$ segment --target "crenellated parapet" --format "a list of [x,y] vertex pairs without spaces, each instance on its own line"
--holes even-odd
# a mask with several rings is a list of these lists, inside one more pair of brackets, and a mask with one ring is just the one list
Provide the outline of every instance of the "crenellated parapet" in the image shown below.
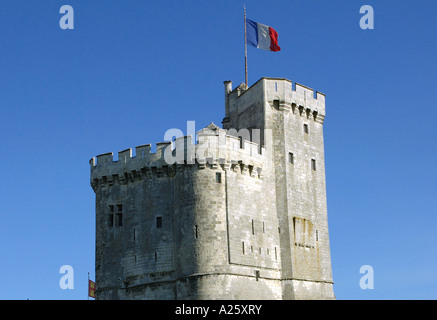
[[286,79],[264,77],[250,87],[243,83],[233,89],[231,81],[224,81],[225,115],[222,129],[212,123],[196,133],[193,125],[187,122],[187,135],[176,129],[169,129],[164,136],[165,142],[143,145],[113,153],[101,154],[91,159],[91,185],[95,193],[96,227],[96,299],[166,299],[197,300],[246,299],[250,300],[271,299],[334,299],[327,215],[324,143],[325,95],[308,87]]
[[214,169],[229,170],[260,179],[262,175],[263,162],[265,158],[265,148],[256,143],[231,134],[211,123],[210,125],[197,133],[197,143],[192,144],[192,136],[177,137],[174,141],[156,143],[156,152],[152,153],[150,144],[135,147],[135,156],[132,148],[118,152],[118,159],[115,160],[112,152],[99,155],[90,159],[91,171],[91,185],[95,191],[99,185],[111,186],[115,184],[126,184],[133,181],[147,179],[153,176],[162,177],[173,177],[178,170],[186,166],[194,166],[198,169],[210,168]]
[[314,121],[323,124],[325,116],[325,95],[306,86],[286,79],[265,78],[265,91],[266,99],[272,108],[277,108],[282,111],[290,111],[294,114]]
[[264,77],[249,88],[242,84],[232,90],[232,81],[225,81],[225,96],[226,114],[222,124],[226,127],[233,112],[242,113],[245,108],[249,108],[254,104],[263,100],[267,102],[271,108],[286,112],[291,112],[296,115],[307,118],[308,120],[312,120],[323,125],[325,116],[325,95],[306,86],[283,78],[270,78]]

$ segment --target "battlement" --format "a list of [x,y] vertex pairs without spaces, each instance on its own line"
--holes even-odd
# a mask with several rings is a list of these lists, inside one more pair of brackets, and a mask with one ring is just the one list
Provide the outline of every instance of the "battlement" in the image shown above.
[[232,113],[236,113],[240,114],[253,105],[262,101],[267,102],[271,107],[281,111],[291,111],[296,114],[312,119],[317,122],[323,124],[325,116],[325,94],[298,83],[284,78],[271,78],[263,77],[249,88],[243,83],[232,90],[232,81],[225,81],[225,118],[223,123],[225,127],[230,118]]
[[118,152],[118,159],[114,161],[114,156],[112,152],[99,155],[90,159],[91,171],[91,185],[102,179],[109,182],[114,177],[122,178],[126,182],[144,174],[148,175],[152,173],[172,175],[176,166],[191,165],[196,165],[201,169],[207,167],[216,168],[220,165],[223,170],[241,170],[241,174],[248,172],[251,176],[261,178],[264,158],[265,148],[256,143],[231,134],[211,123],[209,126],[197,132],[197,144],[192,144],[192,136],[179,137],[172,141],[156,143],[156,153],[152,153],[150,144],[143,145],[135,147],[135,156],[130,148]]
[[249,88],[243,83],[232,89],[232,81],[225,81],[225,115],[222,128],[212,123],[197,132],[187,123],[187,135],[176,129],[166,131],[164,141],[156,144],[156,151],[148,144],[99,155],[90,159],[91,183],[96,201],[96,299],[249,299],[334,299],[328,232],[323,130],[325,112],[325,95],[303,85],[281,78],[262,78]]

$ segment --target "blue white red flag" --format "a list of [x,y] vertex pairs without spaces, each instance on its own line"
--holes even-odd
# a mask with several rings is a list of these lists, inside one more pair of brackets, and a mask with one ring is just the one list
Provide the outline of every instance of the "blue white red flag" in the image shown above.
[[247,40],[247,44],[255,47],[261,49],[275,52],[280,51],[281,48],[278,45],[278,34],[273,28],[253,21],[246,18]]

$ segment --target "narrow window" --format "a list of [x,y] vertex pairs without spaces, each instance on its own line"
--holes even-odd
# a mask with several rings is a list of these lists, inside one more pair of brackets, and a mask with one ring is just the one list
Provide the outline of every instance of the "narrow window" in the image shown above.
[[216,183],[221,183],[221,173],[220,172],[216,172]]
[[134,227],[133,229],[133,239],[134,243],[136,239],[136,232]]
[[268,256],[270,254],[269,249],[266,249],[267,253]]
[[157,262],[157,252],[154,253],[155,263]]
[[254,220],[252,219],[251,223],[252,231],[253,236],[255,233],[254,224]]
[[294,164],[294,154],[290,152],[289,155],[289,162],[290,164]]
[[245,250],[244,241],[242,243],[242,250],[243,256],[245,254]]
[[275,248],[275,258],[277,261],[277,250],[275,246],[274,250]]
[[304,124],[304,128],[303,126],[304,130],[304,133],[307,134],[309,133],[309,129],[308,124]]
[[255,270],[256,281],[258,281],[258,280],[260,276],[260,271],[259,270]]
[[316,241],[318,241],[318,230],[316,230]]
[[123,225],[122,218],[122,213],[117,213],[117,226],[121,226]]
[[110,213],[108,216],[108,225],[109,227],[113,227],[114,225],[114,213],[113,215],[114,209],[114,205],[109,205],[109,209]]
[[275,82],[275,90],[277,93],[277,82]]
[[239,137],[240,147],[240,149],[243,149],[244,148],[243,141],[242,137]]
[[311,167],[313,171],[316,171],[316,160],[315,159],[311,159]]
[[259,254],[261,255],[262,254],[262,250],[260,246],[259,248]]
[[156,228],[162,228],[162,217],[156,217]]
[[195,228],[194,232],[195,230],[195,239],[199,238],[198,237],[198,227],[196,224],[194,230]]
[[265,223],[263,221],[263,233],[265,233]]

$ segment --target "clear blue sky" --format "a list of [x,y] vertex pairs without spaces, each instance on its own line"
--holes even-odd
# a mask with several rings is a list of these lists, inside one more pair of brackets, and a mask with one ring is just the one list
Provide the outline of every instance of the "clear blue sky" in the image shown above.
[[[87,272],[94,279],[95,224],[94,195],[89,183],[89,158],[99,154],[162,141],[166,130],[173,128],[185,129],[187,120],[195,120],[197,130],[213,122],[219,125],[224,115],[223,80],[232,80],[236,86],[244,80],[243,1],[228,0],[218,1],[193,0],[175,1],[1,0],[0,5],[0,168],[1,172],[0,193],[1,212],[0,235],[0,299],[87,299]],[[436,170],[437,72],[437,1],[306,0],[262,1],[246,0],[248,18],[275,28],[279,35],[280,52],[274,53],[248,47],[249,85],[264,76],[289,78],[326,94],[325,145],[329,223],[335,295],[340,299],[437,299],[437,174]],[[359,25],[361,5],[373,5],[375,16],[375,30],[362,30]],[[61,30],[59,9],[64,3],[74,7],[74,30]],[[74,269],[74,290],[62,290],[59,286],[61,265],[71,265]],[[372,265],[375,277],[373,290],[360,290],[361,265]]]

